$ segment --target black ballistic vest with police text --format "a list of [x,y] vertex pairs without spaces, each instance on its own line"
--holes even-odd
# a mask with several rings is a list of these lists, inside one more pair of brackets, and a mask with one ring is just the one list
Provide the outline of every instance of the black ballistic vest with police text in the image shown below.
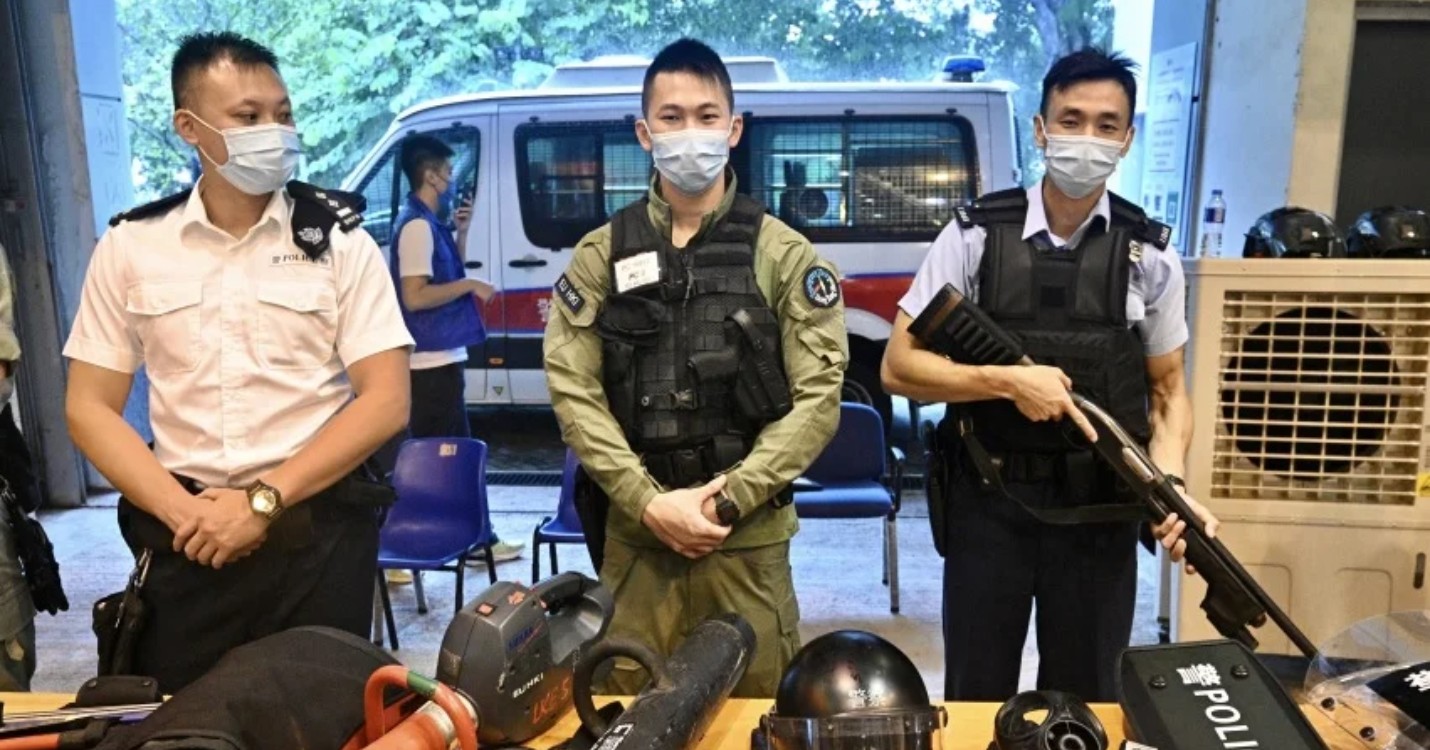
[[[988,233],[979,273],[978,306],[1021,341],[1029,357],[1039,364],[1061,368],[1071,380],[1075,390],[1103,407],[1145,446],[1150,437],[1148,390],[1145,351],[1139,335],[1129,326],[1126,307],[1131,269],[1145,252],[1157,252],[1166,246],[1169,231],[1164,225],[1149,221],[1140,208],[1110,193],[1112,221],[1109,228],[1101,218],[1095,218],[1077,248],[1057,249],[1045,233],[1023,241],[1022,234],[1028,204],[1024,190],[1010,190],[986,196],[965,211],[968,226],[983,225]],[[1084,449],[1063,434],[1074,426],[1027,420],[1011,400],[1001,399],[964,404],[962,408],[985,449],[998,452],[1060,453]]]
[[[754,273],[755,246],[764,213],[763,207],[747,196],[737,195],[730,211],[687,247],[680,250],[656,231],[648,217],[648,201],[638,201],[614,215],[612,222],[611,289],[596,320],[603,342],[603,384],[610,407],[633,450],[644,455],[653,476],[667,486],[703,481],[743,459],[762,424],[744,418],[735,406],[735,375],[741,359],[740,334],[730,317],[743,309],[772,350],[779,350],[779,322],[758,287]],[[685,457],[685,469],[671,469],[668,462],[658,469],[653,459],[678,453]]]

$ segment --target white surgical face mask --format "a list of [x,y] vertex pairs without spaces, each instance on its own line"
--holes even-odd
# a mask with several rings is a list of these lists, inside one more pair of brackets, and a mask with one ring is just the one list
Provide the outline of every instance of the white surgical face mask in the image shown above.
[[1103,185],[1115,170],[1126,144],[1125,140],[1121,142],[1089,136],[1050,135],[1044,129],[1046,144],[1044,152],[1047,174],[1059,191],[1074,199],[1087,197]]
[[[216,165],[220,175],[242,192],[252,195],[264,195],[280,189],[294,176],[301,153],[301,143],[295,127],[275,123],[218,130],[190,111],[185,110],[198,122],[223,137],[228,153],[228,162]],[[199,150],[212,162],[217,162],[199,146]]]
[[668,183],[684,194],[694,196],[703,194],[723,175],[729,156],[729,139],[734,124],[725,131],[705,129],[687,129],[659,134],[651,133],[652,153],[656,168]]

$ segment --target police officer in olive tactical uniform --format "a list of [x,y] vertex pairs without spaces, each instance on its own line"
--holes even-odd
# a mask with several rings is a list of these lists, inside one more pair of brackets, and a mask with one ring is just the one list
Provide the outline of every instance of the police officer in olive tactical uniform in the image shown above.
[[[1088,700],[1112,700],[1115,657],[1129,643],[1137,577],[1136,544],[1143,510],[1123,496],[1111,469],[1100,463],[1086,443],[1096,432],[1068,396],[1072,387],[1105,408],[1134,436],[1148,445],[1152,459],[1179,484],[1192,426],[1183,374],[1184,282],[1168,227],[1146,218],[1141,209],[1104,189],[1106,180],[1131,141],[1135,82],[1125,59],[1085,49],[1055,62],[1044,81],[1042,109],[1034,124],[1038,143],[1046,152],[1047,178],[1031,188],[997,192],[957,211],[956,220],[938,237],[901,307],[882,368],[885,389],[920,400],[950,402],[949,412],[938,430],[930,468],[930,513],[939,550],[945,555],[944,622],[947,700],[1004,700],[1017,692],[1023,646],[1034,602],[1039,660],[1038,688],[1073,692]],[[1037,367],[1001,367],[952,362],[928,351],[908,333],[909,323],[949,283],[1020,340]],[[1179,561],[1186,545],[1178,539],[1186,524],[1172,517],[1152,531]],[[1188,503],[1216,530],[1215,520],[1190,498]]]
[[[772,697],[780,672],[798,648],[798,609],[791,580],[788,541],[798,528],[788,485],[812,462],[834,433],[847,347],[837,272],[816,256],[808,241],[737,191],[727,152],[742,132],[727,72],[716,54],[700,42],[681,40],[662,51],[647,70],[638,138],[652,152],[658,174],[646,198],[627,207],[581,242],[566,273],[558,280],[544,342],[550,396],[565,437],[591,479],[577,494],[601,580],[615,593],[617,608],[610,635],[633,638],[667,655],[706,617],[736,611],[754,625],[757,651],[736,695]],[[646,676],[618,664],[606,687],[613,692],[635,694]]]

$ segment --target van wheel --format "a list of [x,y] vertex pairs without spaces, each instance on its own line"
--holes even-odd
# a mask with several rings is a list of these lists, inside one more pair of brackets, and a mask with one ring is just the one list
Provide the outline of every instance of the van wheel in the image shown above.
[[865,404],[874,408],[878,413],[884,425],[886,436],[892,429],[893,424],[892,413],[892,398],[883,390],[877,368],[860,361],[851,361],[846,371],[841,396],[842,401]]

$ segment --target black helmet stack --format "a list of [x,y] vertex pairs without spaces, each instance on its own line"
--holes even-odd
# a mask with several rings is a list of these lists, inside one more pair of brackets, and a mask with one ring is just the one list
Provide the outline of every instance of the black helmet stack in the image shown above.
[[945,709],[930,704],[928,692],[914,663],[897,647],[872,633],[848,630],[827,634],[810,642],[796,654],[781,678],[773,710],[762,718],[753,743],[771,750],[936,750],[942,747],[941,733],[947,719]]
[[1255,222],[1246,236],[1243,254],[1245,258],[1342,258],[1346,256],[1346,245],[1340,231],[1329,217],[1319,212],[1297,207],[1283,207],[1264,214]]
[[1378,208],[1364,213],[1355,221],[1348,233],[1347,242],[1350,256],[1360,258],[1417,259],[1430,259],[1430,217],[1422,210],[1398,206]]

